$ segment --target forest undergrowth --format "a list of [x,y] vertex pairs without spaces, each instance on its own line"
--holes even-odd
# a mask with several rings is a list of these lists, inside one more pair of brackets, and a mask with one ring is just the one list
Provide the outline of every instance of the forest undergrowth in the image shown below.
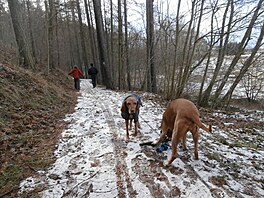
[[53,154],[58,137],[67,124],[63,120],[66,114],[73,112],[76,102],[77,94],[73,87],[73,82],[71,78],[67,76],[67,73],[60,70],[54,70],[48,74],[44,71],[37,71],[33,72],[19,67],[14,66],[10,63],[15,59],[15,53],[11,50],[8,51],[1,47],[0,60],[0,152],[0,197],[16,197],[21,180],[33,174],[38,170],[48,167],[54,161]]

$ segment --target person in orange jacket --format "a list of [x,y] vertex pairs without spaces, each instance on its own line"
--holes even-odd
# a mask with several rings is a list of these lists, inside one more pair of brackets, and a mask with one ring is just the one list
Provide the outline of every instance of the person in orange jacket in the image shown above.
[[72,75],[73,74],[74,81],[74,85],[76,90],[80,90],[80,81],[79,76],[85,77],[84,76],[81,70],[75,65],[74,66],[69,72],[68,75]]

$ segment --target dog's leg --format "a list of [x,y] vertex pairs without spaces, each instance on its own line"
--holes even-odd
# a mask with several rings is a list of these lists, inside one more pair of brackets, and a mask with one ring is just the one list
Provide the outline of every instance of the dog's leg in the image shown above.
[[132,128],[132,119],[127,120],[129,121],[129,125],[128,123],[129,127],[129,130],[133,129]]
[[195,160],[196,160],[200,159],[198,157],[198,139],[199,137],[198,128],[196,125],[191,132],[192,132],[193,139],[194,143],[194,154]]
[[169,166],[177,157],[177,147],[179,142],[181,138],[183,138],[184,134],[185,136],[188,130],[188,127],[186,126],[184,122],[175,122],[174,126],[174,130],[172,136],[172,153],[170,159],[166,162],[164,164],[165,166]]
[[126,142],[130,141],[129,140],[129,131],[128,127],[129,123],[129,120],[125,120],[126,128]]
[[141,129],[141,126],[138,120],[138,129]]
[[177,131],[174,131],[172,139],[172,153],[170,159],[168,161],[164,162],[164,166],[169,166],[177,157],[177,147],[179,142],[179,138],[177,134]]
[[135,132],[134,136],[136,137],[138,133],[138,124],[140,123],[136,122],[135,123]]
[[152,145],[154,146],[158,145],[163,142],[166,138],[166,136],[167,132],[163,132],[162,130],[162,132],[159,139],[153,142]]
[[187,149],[186,142],[186,135],[188,133],[185,133],[184,135],[183,133],[182,142],[182,146],[184,151],[188,150]]

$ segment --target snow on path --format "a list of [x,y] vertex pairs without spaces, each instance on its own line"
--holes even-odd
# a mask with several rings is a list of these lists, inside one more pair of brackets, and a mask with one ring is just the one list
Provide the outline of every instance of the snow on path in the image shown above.
[[[76,197],[137,197],[141,198],[148,197],[181,197],[186,198],[197,197],[229,197],[224,189],[215,186],[208,182],[209,176],[216,175],[217,172],[210,173],[207,171],[203,171],[203,161],[192,161],[188,164],[179,158],[175,160],[170,168],[163,168],[162,163],[170,153],[170,150],[160,154],[156,152],[154,148],[146,146],[141,148],[138,142],[157,139],[159,135],[158,129],[164,108],[160,106],[152,101],[143,101],[143,106],[140,113],[141,129],[138,137],[131,137],[131,141],[127,144],[125,142],[125,132],[124,121],[121,117],[120,113],[120,109],[122,101],[128,93],[115,92],[101,88],[93,88],[89,80],[82,80],[81,85],[81,95],[78,100],[74,113],[66,116],[65,120],[71,123],[63,133],[55,152],[56,162],[47,170],[39,172],[39,177],[27,179],[21,183],[21,192],[39,188],[44,190],[39,193],[43,198]],[[199,150],[202,159],[205,158]],[[192,152],[189,157],[192,158]]]

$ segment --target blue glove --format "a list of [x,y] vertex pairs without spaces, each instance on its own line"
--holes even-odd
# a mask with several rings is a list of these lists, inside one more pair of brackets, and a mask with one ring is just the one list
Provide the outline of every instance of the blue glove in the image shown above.
[[168,142],[165,142],[161,144],[160,147],[159,147],[155,150],[160,153],[163,151],[166,151],[168,148]]

